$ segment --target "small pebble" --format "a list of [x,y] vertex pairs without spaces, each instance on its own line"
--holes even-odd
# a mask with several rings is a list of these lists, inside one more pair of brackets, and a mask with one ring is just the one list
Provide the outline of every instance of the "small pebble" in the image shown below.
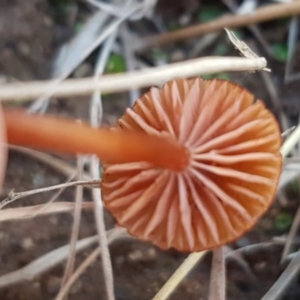
[[36,188],[41,187],[45,185],[45,179],[44,175],[37,173],[39,174],[35,174],[33,178],[33,184]]
[[159,276],[163,281],[167,281],[169,278],[170,276],[171,275],[166,272],[161,272],[159,275]]
[[154,248],[150,248],[143,251],[139,250],[135,250],[128,254],[128,259],[132,261],[137,261],[150,262],[155,260],[157,256],[156,250]]
[[143,256],[143,254],[140,250],[136,250],[128,254],[128,259],[132,261],[138,261],[142,260]]
[[250,240],[248,238],[244,237],[240,238],[240,239],[236,241],[237,246],[240,247],[244,247],[250,245]]
[[254,268],[256,271],[260,271],[264,270],[267,266],[267,262],[263,261],[263,262],[256,263],[254,266]]
[[47,291],[52,294],[53,294],[57,293],[60,289],[61,283],[61,279],[60,277],[52,276],[54,277],[50,277],[47,282]]
[[147,256],[148,260],[154,261],[157,257],[157,254],[156,249],[152,248],[151,248],[147,250]]
[[44,25],[45,25],[49,27],[53,26],[53,22],[51,18],[47,16],[44,16],[43,21]]
[[272,229],[273,227],[273,221],[269,219],[264,219],[260,221],[260,224],[263,229],[268,230]]
[[21,245],[23,249],[28,250],[34,247],[34,243],[32,239],[28,237],[26,238],[25,238],[22,240]]
[[0,240],[4,239],[5,235],[5,233],[1,231],[0,232]]
[[79,292],[80,291],[81,291],[83,285],[81,280],[77,280],[72,286],[70,289],[70,294],[74,295],[75,294]]
[[33,288],[37,291],[41,291],[41,283],[39,282],[34,282],[32,285]]
[[21,55],[25,56],[29,56],[30,54],[30,47],[27,43],[23,42],[21,42],[18,44],[18,48]]
[[50,223],[54,225],[57,225],[58,223],[58,219],[56,215],[52,215],[54,216],[50,216],[49,219]]
[[123,264],[125,260],[124,257],[125,256],[119,256],[115,258],[115,261],[117,265],[119,265]]
[[91,65],[87,63],[84,63],[80,65],[74,72],[74,77],[76,78],[80,78],[88,76],[91,76],[93,71]]
[[181,50],[178,50],[174,51],[171,55],[171,61],[173,62],[177,62],[181,61],[185,59],[185,55],[183,51]]

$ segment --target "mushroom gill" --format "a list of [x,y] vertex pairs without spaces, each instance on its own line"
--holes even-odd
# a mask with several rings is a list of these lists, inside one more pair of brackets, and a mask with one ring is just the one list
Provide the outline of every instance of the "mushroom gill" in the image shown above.
[[278,124],[274,117],[261,101],[255,101],[254,96],[242,87],[227,81],[217,80],[206,81],[199,78],[189,80],[183,79],[171,81],[165,84],[162,89],[154,88],[137,100],[132,110],[128,108],[125,114],[119,121],[119,128],[146,133],[150,136],[168,136],[176,140],[190,151],[190,160],[188,165],[183,171],[173,171],[168,169],[155,167],[150,163],[142,161],[138,162],[105,165],[102,186],[103,198],[107,208],[115,217],[119,225],[128,229],[129,233],[143,240],[149,241],[164,249],[172,247],[180,251],[194,252],[217,247],[234,240],[253,227],[271,204],[274,197],[281,169],[281,156],[279,151],[281,143],[281,136]]

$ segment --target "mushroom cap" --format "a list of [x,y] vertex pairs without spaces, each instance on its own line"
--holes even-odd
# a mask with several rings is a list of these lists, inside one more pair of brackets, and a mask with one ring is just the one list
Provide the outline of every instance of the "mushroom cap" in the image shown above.
[[1,103],[0,104],[0,190],[2,189],[3,179],[4,181],[6,167],[7,159],[7,143],[5,125],[4,120]]
[[119,122],[119,127],[154,135],[167,135],[175,139],[190,151],[190,161],[185,170],[178,172],[156,167],[150,163],[145,162],[105,165],[102,186],[103,199],[107,208],[116,219],[119,225],[126,228],[130,234],[142,240],[149,241],[163,249],[174,248],[180,251],[194,252],[214,248],[235,240],[252,228],[269,207],[275,195],[282,164],[282,158],[280,153],[281,137],[279,126],[275,118],[265,105],[245,89],[227,81],[214,79],[207,81],[199,78],[168,81],[161,89],[153,88],[136,101],[133,109],[128,109]]

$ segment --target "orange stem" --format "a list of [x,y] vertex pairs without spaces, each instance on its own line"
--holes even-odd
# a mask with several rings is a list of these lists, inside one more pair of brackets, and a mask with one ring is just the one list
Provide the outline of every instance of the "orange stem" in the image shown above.
[[119,129],[99,128],[95,129],[86,124],[60,118],[47,116],[31,115],[19,110],[4,109],[4,117],[6,125],[8,143],[20,146],[38,148],[43,150],[54,151],[69,154],[95,154],[106,163],[123,163],[145,161],[152,163],[156,166],[178,171],[183,171],[188,164],[190,156],[186,148],[175,141],[165,137],[150,136],[145,134]]

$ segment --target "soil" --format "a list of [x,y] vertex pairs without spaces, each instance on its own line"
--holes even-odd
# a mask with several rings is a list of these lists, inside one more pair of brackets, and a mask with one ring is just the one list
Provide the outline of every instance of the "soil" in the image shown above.
[[[2,80],[25,80],[49,78],[51,73],[51,62],[59,44],[72,35],[72,27],[57,10],[61,4],[66,5],[72,1],[18,0],[0,0],[0,73]],[[150,300],[187,256],[174,250],[163,251],[150,244],[127,240],[114,243],[110,248],[114,274],[116,300]],[[0,223],[0,276],[23,267],[40,256],[69,242],[70,234],[73,218],[71,213],[66,213],[19,221]],[[254,277],[235,259],[227,260],[227,300],[247,299],[252,300],[260,299],[278,278],[286,266],[280,262],[283,245],[277,244],[244,253],[243,258],[248,265]],[[10,190],[23,191],[53,185],[64,182],[66,178],[46,165],[15,151],[10,151],[5,184],[0,198],[4,199]],[[32,280],[0,289],[0,300],[54,299],[59,290],[64,268],[64,263]],[[284,204],[277,200],[267,214],[252,231],[239,240],[228,246],[234,249],[252,244],[271,241],[273,237],[285,234],[290,230],[288,226],[279,229],[276,224],[277,216],[284,212],[293,219],[297,206],[299,196],[296,190],[288,193],[288,202]],[[170,299],[175,300],[187,299],[192,300],[206,299],[208,291],[210,271],[211,255],[207,254],[203,260],[180,285]],[[106,299],[100,259],[97,259],[73,286],[70,293],[70,300],[84,299],[88,300],[99,299]],[[283,85],[283,65],[271,61],[274,76],[278,83],[278,91],[285,111],[293,123],[299,115],[299,105],[297,91],[297,84]],[[53,99],[48,112],[85,119],[88,115],[88,98],[78,98],[65,100]],[[127,93],[104,97],[104,122],[113,125],[128,105]],[[265,99],[268,106],[276,112],[259,74],[243,74],[233,74],[231,79],[253,91],[257,97]],[[79,238],[87,237],[96,234],[94,215],[92,211],[83,211]],[[21,199],[10,205],[9,208],[46,203],[56,192],[48,192]],[[289,286],[282,299],[287,300],[300,299],[300,280],[299,276]],[[66,189],[58,199],[65,201],[74,202],[74,189]],[[78,255],[76,262],[76,267],[94,250],[89,248]],[[114,225],[112,217],[106,212],[106,227],[111,229]],[[184,4],[169,14],[168,18],[188,8]],[[84,195],[84,201],[92,200],[88,190]],[[195,8],[199,6],[198,1],[192,0]],[[74,162],[74,158],[67,157],[68,162]]]

